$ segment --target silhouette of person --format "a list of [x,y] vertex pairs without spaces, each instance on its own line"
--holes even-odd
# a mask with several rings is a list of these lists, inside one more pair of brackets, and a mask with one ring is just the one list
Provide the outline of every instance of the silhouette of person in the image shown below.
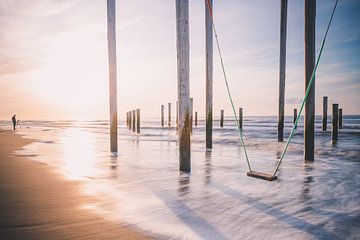
[[16,122],[17,124],[16,118],[16,114],[14,114],[12,118],[13,126],[14,131],[16,128]]

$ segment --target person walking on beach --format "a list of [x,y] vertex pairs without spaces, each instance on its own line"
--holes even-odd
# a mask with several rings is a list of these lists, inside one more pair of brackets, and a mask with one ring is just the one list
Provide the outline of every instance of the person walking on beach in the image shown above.
[[16,127],[16,122],[17,124],[16,118],[16,114],[14,114],[12,118],[13,128],[15,131]]

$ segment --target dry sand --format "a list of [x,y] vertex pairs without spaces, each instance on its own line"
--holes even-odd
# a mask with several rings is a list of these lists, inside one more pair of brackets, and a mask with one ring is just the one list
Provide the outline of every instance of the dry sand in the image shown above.
[[0,130],[0,239],[113,239],[142,239],[149,238],[142,234],[133,230],[126,226],[111,222],[94,213],[89,210],[81,209],[84,204],[89,203],[95,199],[81,195],[79,191],[80,183],[64,179],[52,171],[44,164],[38,163],[30,160],[25,157],[19,157],[12,154],[15,150],[20,148],[25,145],[32,142],[32,140],[23,138],[12,131]]

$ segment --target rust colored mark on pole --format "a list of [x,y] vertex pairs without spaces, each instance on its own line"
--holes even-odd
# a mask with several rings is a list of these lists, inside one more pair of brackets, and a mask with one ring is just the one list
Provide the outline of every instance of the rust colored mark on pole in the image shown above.
[[189,0],[176,0],[176,17],[177,49],[177,67],[178,89],[179,113],[179,126],[178,130],[179,146],[179,167],[180,171],[187,172],[191,172],[191,163],[190,140],[190,121],[189,117],[190,113],[189,108],[190,103],[189,94]]
[[283,141],[284,131],[284,112],[285,92],[285,88],[286,66],[286,46],[287,24],[287,8],[288,0],[281,0],[281,12],[280,35],[280,58],[279,81],[279,104],[278,127],[278,142],[282,142]]
[[137,109],[136,111],[137,115],[136,119],[137,121],[137,133],[140,133],[140,109]]
[[[308,86],[315,64],[315,29],[316,7],[316,0],[305,0],[305,91]],[[315,149],[314,144],[314,134],[315,112],[315,78],[311,87],[305,106],[304,129],[304,161],[314,161],[314,153]]]
[[205,30],[206,56],[206,105],[205,114],[206,120],[205,118],[206,124],[206,148],[212,148],[212,141],[213,119],[213,29],[211,15],[212,15],[213,1],[211,0],[206,0],[205,5],[205,24],[206,32]]
[[220,127],[223,127],[224,125],[224,110],[221,110],[220,123]]
[[327,118],[328,102],[328,98],[329,97],[325,96],[323,98],[323,109],[322,124],[322,130],[325,131],[327,130]]
[[171,124],[171,103],[168,103],[168,125],[170,128]]
[[107,0],[107,30],[108,50],[109,72],[109,95],[110,95],[109,99],[110,103],[110,148],[111,152],[118,152],[117,133],[117,78],[116,45],[116,25],[115,0]]
[[339,117],[338,112],[339,114],[338,104],[332,104],[332,143],[335,144],[337,143],[338,139],[338,133]]

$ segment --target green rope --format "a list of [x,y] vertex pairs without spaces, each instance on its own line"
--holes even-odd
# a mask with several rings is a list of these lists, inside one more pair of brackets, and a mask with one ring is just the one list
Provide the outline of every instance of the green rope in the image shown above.
[[296,129],[297,124],[299,120],[303,109],[309,95],[311,87],[314,81],[316,72],[320,61],[323,50],[328,33],[338,2],[338,0],[336,0],[327,28],[322,43],[318,58],[316,64],[314,68],[309,82],[306,91],[305,96],[302,102],[299,113],[298,114],[295,123],[289,136],[286,144],[276,167],[275,171],[273,172],[273,176],[275,176],[283,160],[286,153],[291,140]]
[[239,133],[240,138],[244,151],[245,156],[247,163],[249,171],[251,171],[251,168],[247,152],[246,147],[244,142],[243,137],[242,129],[240,128],[236,112],[231,93],[230,92],[229,86],[223,60],[221,51],[218,39],[218,37],[212,13],[212,11],[209,0],[206,0],[206,3],[208,8],[209,14],[211,18],[212,24],[214,31],[215,38],[218,51],[220,58],[222,70],[226,86],[227,91],[231,104],[235,118],[235,122]]

